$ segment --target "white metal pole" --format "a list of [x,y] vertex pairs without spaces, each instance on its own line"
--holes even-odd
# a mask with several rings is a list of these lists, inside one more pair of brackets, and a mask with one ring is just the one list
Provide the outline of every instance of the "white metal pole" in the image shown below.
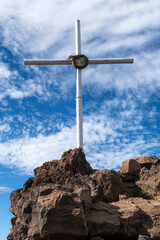
[[[82,148],[83,150],[83,125],[82,108],[82,73],[81,71],[83,70],[76,69],[76,112],[77,130],[77,148]],[[79,54],[81,54],[81,37],[80,24],[80,20],[76,20],[75,23],[75,39],[76,51],[76,55]]]

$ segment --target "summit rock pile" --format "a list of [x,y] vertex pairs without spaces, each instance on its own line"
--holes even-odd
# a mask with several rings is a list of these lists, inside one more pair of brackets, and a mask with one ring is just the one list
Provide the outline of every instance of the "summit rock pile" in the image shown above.
[[147,239],[160,240],[160,160],[155,157],[142,157],[135,159],[131,159],[123,162],[119,172],[111,170],[94,170],[86,160],[83,151],[78,148],[63,153],[61,159],[44,163],[43,166],[39,167],[34,170],[35,177],[28,179],[21,189],[16,190],[11,193],[11,206],[10,210],[14,215],[11,221],[12,225],[11,231],[7,238],[9,240],[115,240],[122,239],[143,240]]

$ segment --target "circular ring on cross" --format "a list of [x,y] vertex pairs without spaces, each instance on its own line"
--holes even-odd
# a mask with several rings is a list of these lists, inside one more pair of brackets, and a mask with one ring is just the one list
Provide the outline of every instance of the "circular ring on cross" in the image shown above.
[[75,68],[79,69],[83,69],[87,67],[89,62],[88,58],[84,55],[82,54],[77,54],[79,55],[75,55],[72,60],[72,64]]

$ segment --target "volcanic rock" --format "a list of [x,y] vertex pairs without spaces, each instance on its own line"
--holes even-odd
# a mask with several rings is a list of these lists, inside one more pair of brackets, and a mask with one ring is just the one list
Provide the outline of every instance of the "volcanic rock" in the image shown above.
[[[134,160],[135,166],[131,171],[132,161],[127,161],[129,172],[133,174],[124,174],[123,166],[120,173],[115,171],[106,169],[100,170],[94,170],[86,160],[82,149],[78,148],[76,149],[67,151],[62,156],[60,160],[54,160],[46,163],[34,170],[35,177],[28,179],[21,189],[16,190],[11,193],[11,206],[10,210],[14,215],[11,221],[12,225],[11,231],[7,238],[9,240],[116,240],[129,239],[136,240],[145,239],[160,240],[160,203],[158,199],[160,187],[160,164],[155,165],[153,162],[150,169],[145,168],[139,164]],[[141,191],[146,190],[151,199],[144,199],[141,197],[133,197],[132,192],[136,186]],[[128,183],[130,187],[126,187]]]
[[90,175],[89,177],[91,181],[89,184],[89,185],[91,188],[91,192],[92,200],[93,202],[97,202],[98,200],[102,200],[108,202],[110,202],[118,200],[119,196],[120,193],[124,192],[124,188],[122,182],[122,181],[118,173],[112,170],[109,170],[105,169],[103,170],[98,170],[91,174]]
[[123,174],[131,175],[135,174],[140,171],[141,167],[139,163],[133,159],[128,159],[130,160],[123,161],[123,162],[120,168],[120,173]]
[[[157,165],[153,164],[150,169],[148,169],[144,167],[141,169],[140,176],[138,181],[136,181],[136,185],[142,189],[143,191],[148,192],[149,196],[154,198],[158,198],[160,195],[160,164]],[[160,201],[160,198],[159,199]]]
[[143,156],[135,158],[135,162],[136,161],[142,166],[140,167],[145,167],[150,169],[150,168],[153,164],[156,165],[159,163],[160,163],[160,161],[156,156],[152,156],[148,157],[146,156]]

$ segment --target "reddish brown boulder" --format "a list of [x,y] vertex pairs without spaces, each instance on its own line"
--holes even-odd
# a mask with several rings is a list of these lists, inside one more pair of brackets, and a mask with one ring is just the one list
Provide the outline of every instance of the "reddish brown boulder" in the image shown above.
[[139,163],[133,159],[128,159],[130,160],[123,161],[123,162],[120,168],[120,173],[123,174],[132,175],[138,173],[140,171],[141,167]]
[[118,212],[116,207],[113,206],[109,204],[102,202],[97,202],[99,203],[92,204],[92,209],[87,215],[87,223],[91,236],[98,235],[105,237],[117,234],[119,230],[120,226],[120,221]]
[[53,160],[49,162],[46,162],[40,167],[35,168],[34,171],[34,175],[36,176],[40,174],[43,170],[49,171],[50,168],[56,168],[58,164],[59,160]]
[[149,239],[160,240],[160,228],[159,230],[160,222],[160,202],[153,200],[147,200],[140,198],[130,198],[128,199],[124,199],[120,201],[109,203],[100,202],[92,204],[91,211],[87,213],[87,224],[91,235],[97,235],[105,239],[110,239],[109,237],[113,236],[117,239]]
[[131,201],[135,202],[133,203],[142,210],[142,212],[146,214],[146,216],[145,218],[141,217],[141,218],[143,225],[148,233],[149,233],[151,239],[158,240],[160,239],[160,202],[155,200],[148,200],[140,198],[135,198]]
[[[39,219],[42,219],[39,223],[39,230],[42,236],[47,237],[51,237],[54,239],[71,239],[68,237],[77,238],[83,238],[88,235],[88,231],[86,219],[82,203],[79,198],[75,193],[68,193],[64,190],[60,190],[59,188],[52,191],[50,195],[50,200],[48,200],[49,195],[43,195],[38,197],[37,202],[37,210],[39,210]],[[28,230],[28,234],[33,235],[34,228]]]
[[111,203],[112,206],[117,207],[117,211],[118,211],[121,224],[121,226],[122,236],[133,237],[134,235],[135,239],[137,238],[139,234],[148,234],[148,233],[142,220],[142,219],[146,219],[147,223],[149,221],[151,222],[149,217],[146,215],[147,214],[140,209],[134,202],[134,198],[128,198],[130,199],[125,199],[120,201]]
[[150,168],[152,165],[158,165],[156,164],[160,163],[160,161],[156,156],[152,156],[148,157],[146,156],[143,156],[135,158],[135,162],[136,160],[141,166],[142,167]]
[[106,169],[102,170],[98,170],[93,173],[90,175],[90,179],[92,180],[90,185],[91,189],[91,191],[92,201],[95,202],[101,200],[108,202],[115,201],[119,199],[119,194],[120,194],[125,191],[124,190],[123,186],[122,181],[118,173],[112,170],[109,170]]
[[73,150],[70,150],[66,152],[64,152],[60,160],[59,164],[59,168],[63,171],[70,171],[74,173],[74,174],[78,173],[83,174],[91,174],[93,171],[89,163],[86,161],[85,156],[85,155],[81,149],[77,149]]
[[14,207],[13,205],[13,200],[17,194],[15,190],[11,196],[11,212],[17,216],[12,222],[13,230],[13,237],[18,240],[20,239],[24,239],[27,237],[30,239],[36,239],[47,238],[51,237],[55,239],[70,239],[70,237],[77,239],[82,238],[88,235],[88,230],[85,217],[83,205],[78,194],[70,192],[70,190],[57,185],[48,184],[48,185],[30,189],[16,202],[14,200]]

